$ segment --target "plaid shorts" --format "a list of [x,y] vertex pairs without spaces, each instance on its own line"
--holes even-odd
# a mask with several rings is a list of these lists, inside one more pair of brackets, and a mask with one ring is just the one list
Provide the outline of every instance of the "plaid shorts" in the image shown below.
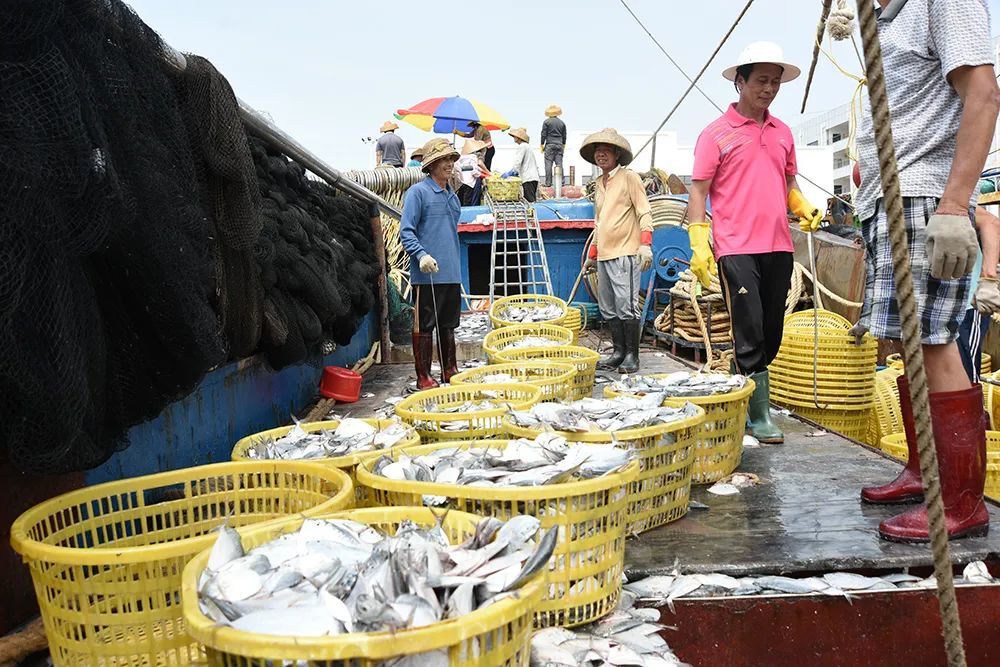
[[[926,248],[926,226],[937,207],[938,199],[930,197],[903,197],[903,205],[909,243],[909,251],[918,313],[921,319],[922,343],[931,345],[944,344],[957,340],[959,328],[969,304],[971,275],[955,280],[939,280],[930,276]],[[866,278],[864,302],[860,321],[867,325],[874,338],[898,340],[902,338],[899,310],[897,302],[887,218],[880,199],[874,216],[862,222],[862,230],[866,251]],[[974,223],[970,213],[970,225]]]

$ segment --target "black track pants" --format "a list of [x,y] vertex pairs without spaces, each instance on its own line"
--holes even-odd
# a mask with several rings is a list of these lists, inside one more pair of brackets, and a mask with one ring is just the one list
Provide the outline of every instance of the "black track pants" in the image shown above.
[[718,262],[723,290],[732,324],[737,370],[745,375],[764,371],[777,354],[782,340],[785,304],[794,262],[792,252],[775,252],[762,254],[724,256]]

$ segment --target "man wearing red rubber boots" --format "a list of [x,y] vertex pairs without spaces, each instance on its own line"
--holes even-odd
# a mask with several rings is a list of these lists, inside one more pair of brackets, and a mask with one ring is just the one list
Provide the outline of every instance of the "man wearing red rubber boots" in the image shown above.
[[[724,71],[723,76],[734,83],[740,99],[701,132],[696,145],[688,217],[692,251],[691,270],[707,288],[713,275],[719,274],[732,324],[736,369],[754,379],[755,387],[748,410],[748,431],[763,443],[783,443],[783,433],[770,419],[768,367],[777,354],[782,340],[786,298],[794,265],[793,248],[786,215],[789,209],[799,218],[800,228],[808,234],[818,228],[822,215],[799,192],[794,141],[789,127],[769,113],[769,108],[783,84],[796,78],[801,71],[785,60],[780,46],[770,42],[757,42],[748,46],[734,65]],[[711,196],[714,217],[710,226],[706,213],[706,199]],[[710,234],[714,236],[714,252],[709,243]]]
[[460,246],[457,228],[461,207],[457,195],[449,184],[459,154],[446,139],[432,139],[423,148],[422,170],[429,176],[408,189],[404,201],[400,232],[401,242],[410,259],[410,279],[415,295],[413,350],[418,390],[439,386],[431,376],[433,330],[438,328],[439,356],[443,382],[448,382],[457,371],[454,331],[459,324],[461,283]]
[[[907,231],[915,294],[921,320],[923,350],[948,537],[983,536],[989,529],[989,516],[982,499],[985,479],[985,429],[981,385],[970,383],[955,341],[964,315],[979,249],[973,218],[974,191],[991,142],[1000,105],[1000,95],[994,75],[988,10],[984,0],[881,0],[878,26]],[[901,325],[893,281],[890,245],[870,109],[866,109],[857,139],[862,175],[856,203],[866,245],[869,275],[866,296],[867,325],[875,338],[901,339]],[[899,387],[910,460],[901,474],[889,484],[862,489],[862,499],[871,503],[899,503],[923,499],[912,409],[905,380]],[[929,540],[927,512],[922,505],[880,523],[880,536],[892,541],[925,542]]]

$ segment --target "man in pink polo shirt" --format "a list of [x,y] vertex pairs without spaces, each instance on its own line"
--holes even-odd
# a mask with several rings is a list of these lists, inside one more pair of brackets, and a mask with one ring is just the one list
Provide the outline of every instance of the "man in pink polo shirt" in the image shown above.
[[[721,281],[732,323],[736,370],[751,377],[756,385],[748,413],[750,432],[762,442],[783,443],[783,433],[770,420],[768,366],[777,354],[782,339],[785,303],[794,263],[787,214],[789,208],[800,220],[801,229],[810,232],[818,228],[822,215],[803,198],[796,180],[797,169],[793,138],[788,126],[767,112],[782,83],[795,79],[801,70],[785,62],[780,46],[769,42],[756,42],[744,49],[738,64],[725,70],[722,76],[733,82],[740,97],[723,115],[704,129],[697,140],[688,213],[692,251],[691,270],[706,287],[721,266]],[[706,198],[711,196],[712,224],[707,223]],[[710,243],[710,236],[714,237],[714,255]]]

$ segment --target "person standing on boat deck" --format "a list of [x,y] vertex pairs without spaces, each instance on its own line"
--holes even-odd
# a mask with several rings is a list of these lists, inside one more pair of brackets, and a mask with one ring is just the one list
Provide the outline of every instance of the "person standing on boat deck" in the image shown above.
[[409,167],[422,167],[422,157],[423,159],[422,147],[421,147],[414,150],[411,154],[410,159],[406,166]]
[[[985,426],[981,385],[969,381],[955,340],[965,313],[979,247],[974,221],[975,189],[991,143],[1000,106],[1000,94],[994,73],[989,14],[985,0],[879,0],[878,30],[907,232],[929,395],[930,413],[937,454],[948,537],[982,536],[989,531],[989,515],[983,500],[986,466]],[[866,99],[857,141],[862,181],[855,201],[869,261],[868,326],[874,338],[900,340],[901,325],[892,270],[891,251],[870,104]],[[901,474],[887,485],[863,488],[861,498],[868,503],[896,503],[923,500],[912,406],[904,377],[899,390],[910,459]],[[922,505],[880,523],[880,536],[892,541],[923,542],[930,540],[926,508]]]
[[476,121],[469,124],[473,127],[472,138],[483,143],[484,145],[480,152],[480,156],[488,172],[492,167],[492,162],[495,154],[495,150],[489,130]]
[[534,156],[529,146],[529,138],[526,128],[513,128],[507,133],[516,140],[517,150],[514,160],[514,165],[509,173],[521,177],[524,199],[529,202],[536,202],[538,182],[538,171]]
[[461,156],[457,161],[454,168],[458,187],[457,192],[461,206],[480,206],[482,196],[483,176],[489,173],[482,159],[483,152],[486,147],[483,142],[473,139],[467,139],[462,146]]
[[405,148],[403,140],[395,134],[395,130],[399,127],[395,122],[387,121],[381,127],[379,131],[383,133],[376,143],[376,166],[383,165],[387,165],[395,167],[402,167],[404,163]]
[[596,269],[598,276],[598,302],[600,311],[610,330],[613,343],[613,354],[600,359],[597,367],[626,373],[635,373],[639,367],[640,310],[638,304],[640,273],[649,269],[652,263],[652,219],[650,206],[640,176],[626,167],[634,160],[629,142],[614,129],[607,128],[585,138],[580,150],[581,157],[602,169],[602,174],[597,178],[595,201],[595,233],[585,265],[586,270]]
[[[787,214],[790,209],[799,219],[800,228],[808,234],[818,228],[822,215],[799,191],[794,141],[789,127],[767,111],[783,84],[799,76],[799,68],[784,61],[781,47],[771,42],[755,42],[744,49],[737,64],[725,70],[722,76],[733,82],[740,99],[701,132],[696,144],[688,216],[692,250],[691,269],[705,287],[718,274],[732,323],[735,369],[751,377],[755,385],[748,412],[750,432],[763,443],[781,443],[784,439],[783,433],[770,419],[768,367],[777,354],[782,340],[786,298],[794,264]],[[712,223],[708,222],[705,199],[712,197]],[[708,239],[714,236],[714,255]]]
[[563,163],[564,148],[567,141],[567,129],[565,124],[559,117],[562,113],[562,109],[557,105],[550,105],[545,111],[546,118],[542,126],[540,138],[540,149],[544,155],[545,187],[552,187],[553,166],[557,165],[562,171]]
[[422,149],[423,157],[422,170],[429,176],[407,190],[404,200],[400,232],[401,242],[410,259],[410,280],[415,296],[414,330],[412,338],[414,360],[418,389],[435,388],[438,384],[431,376],[433,330],[437,327],[442,382],[448,382],[457,371],[455,339],[455,330],[460,320],[461,271],[458,226],[461,209],[458,197],[449,184],[458,153],[447,140],[438,138],[428,142]]

